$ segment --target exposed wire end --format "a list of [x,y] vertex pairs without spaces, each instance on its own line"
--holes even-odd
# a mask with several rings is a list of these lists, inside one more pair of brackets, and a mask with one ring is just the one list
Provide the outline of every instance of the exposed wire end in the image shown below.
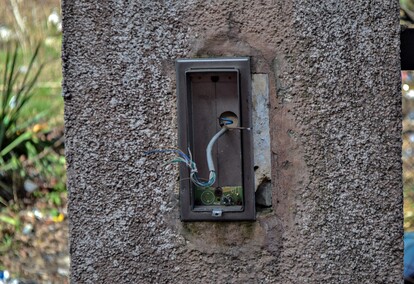
[[180,150],[178,149],[155,149],[157,150],[152,150],[145,152],[143,152],[147,155],[159,153],[175,153],[179,155],[179,156],[172,160],[166,163],[165,165],[167,165],[175,163],[184,163],[190,170],[190,178],[196,185],[205,187],[210,185],[207,184],[213,184],[215,182],[215,178],[214,176],[214,181],[211,183],[211,177],[208,182],[199,181],[201,180],[197,177],[198,170],[197,169],[196,163],[192,160],[192,155],[190,149],[188,149],[189,153],[189,155],[188,156]]
[[230,125],[234,123],[233,120],[232,120],[228,118],[220,118],[221,121],[226,123],[222,123],[225,125]]
[[147,155],[158,153],[175,153],[180,155],[166,164],[166,165],[174,163],[184,163],[190,170],[190,179],[196,186],[203,187],[210,187],[215,183],[216,179],[216,174],[214,165],[212,157],[212,149],[215,143],[221,135],[223,135],[228,129],[226,125],[230,125],[234,122],[230,119],[224,118],[222,120],[227,122],[218,133],[216,133],[210,141],[207,147],[206,152],[209,171],[210,172],[208,181],[202,181],[198,176],[198,172],[196,164],[192,159],[192,155],[190,149],[188,149],[188,156],[179,149],[161,149],[151,150],[143,153]]
[[156,153],[178,153],[182,158],[186,160],[190,160],[190,158],[184,153],[179,149],[154,149],[156,150],[152,150],[144,152],[144,154],[148,155]]

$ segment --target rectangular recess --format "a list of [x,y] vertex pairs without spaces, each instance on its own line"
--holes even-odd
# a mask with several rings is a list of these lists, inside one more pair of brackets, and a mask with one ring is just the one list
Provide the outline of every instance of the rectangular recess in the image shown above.
[[[255,200],[253,166],[252,135],[251,130],[251,85],[250,62],[249,58],[214,58],[192,59],[180,59],[176,61],[177,84],[178,121],[179,141],[178,145],[185,153],[189,147],[197,165],[199,177],[209,177],[205,151],[209,141],[221,128],[218,118],[222,112],[230,111],[237,115],[240,127],[249,129],[242,130],[238,129],[230,130],[218,139],[213,149],[214,163],[216,167],[217,179],[212,188],[200,188],[194,185],[189,179],[190,171],[185,165],[180,165],[180,215],[182,221],[220,221],[243,220],[255,220]],[[220,187],[233,203],[227,206],[220,204],[219,198],[213,194],[216,187]],[[223,214],[212,214],[213,210],[217,210]]]

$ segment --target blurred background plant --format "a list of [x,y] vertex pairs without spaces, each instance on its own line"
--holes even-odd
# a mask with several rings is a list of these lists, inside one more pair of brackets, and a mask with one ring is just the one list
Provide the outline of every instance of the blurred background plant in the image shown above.
[[402,71],[403,117],[403,142],[402,149],[403,173],[404,195],[404,229],[407,231],[414,231],[414,72],[408,71]]
[[412,0],[400,0],[400,23],[403,27],[404,26],[411,28],[414,27],[414,1]]
[[[60,6],[60,0],[25,1],[21,0],[0,0],[0,221],[0,270],[9,270],[12,277],[25,277],[33,280],[66,283],[68,273],[66,206],[66,175],[64,153],[63,118],[63,100],[61,96],[61,32],[62,28]],[[61,255],[65,260],[63,265],[59,259]]]
[[[404,203],[404,231],[414,231],[414,71],[402,71],[402,91],[403,125],[403,131],[402,135],[403,143],[402,147],[403,175]],[[414,28],[414,0],[400,0],[400,22],[403,28]]]

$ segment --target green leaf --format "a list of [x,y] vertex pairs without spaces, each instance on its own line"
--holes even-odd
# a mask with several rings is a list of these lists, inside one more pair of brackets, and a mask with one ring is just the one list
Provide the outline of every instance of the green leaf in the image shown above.
[[4,222],[13,226],[16,228],[19,227],[20,223],[19,219],[10,217],[5,215],[0,215],[0,221]]
[[29,132],[25,132],[25,133],[19,136],[13,141],[7,145],[4,149],[0,151],[0,156],[4,157],[7,154],[11,151],[16,147],[18,146],[23,142],[31,137],[33,135]]
[[38,153],[36,149],[30,141],[27,141],[25,144],[26,150],[27,148],[28,159],[33,159]]
[[[57,206],[60,206],[62,203],[62,199],[61,201],[60,194],[57,192],[50,192],[48,195],[48,199],[54,204]],[[59,215],[59,211],[58,213],[56,209],[57,214],[56,215],[52,215],[52,216],[56,216]]]
[[[18,158],[14,155],[12,155],[10,159],[6,162],[3,161],[5,160],[1,160],[0,165],[0,169],[2,172],[6,172],[12,170],[18,170],[21,166],[21,164]],[[6,187],[2,186],[2,182],[0,182],[0,185],[1,187],[6,188]],[[10,187],[8,186],[7,186],[8,189]]]

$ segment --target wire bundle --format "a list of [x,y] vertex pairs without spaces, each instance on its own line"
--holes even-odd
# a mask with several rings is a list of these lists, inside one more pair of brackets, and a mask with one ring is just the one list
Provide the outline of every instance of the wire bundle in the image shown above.
[[[208,167],[209,169],[209,178],[207,181],[203,181],[197,176],[198,172],[196,164],[192,159],[191,151],[188,148],[189,154],[188,156],[183,152],[179,149],[174,149],[154,150],[146,152],[146,154],[159,153],[177,153],[178,157],[166,164],[177,163],[184,163],[190,170],[190,179],[196,186],[203,187],[210,187],[215,183],[216,179],[216,174],[213,160],[212,155],[212,149],[215,143],[221,135],[222,135],[229,129],[225,126],[223,126],[219,132],[215,134],[208,144],[206,151]],[[230,119],[225,125],[228,125],[234,123]]]
[[161,150],[152,150],[144,153],[148,155],[155,153],[174,153],[178,154],[178,156],[166,164],[179,163],[184,163],[190,170],[190,178],[192,182],[196,185],[200,187],[209,187],[213,185],[215,183],[216,177],[215,171],[210,171],[209,180],[207,181],[203,181],[199,178],[197,174],[198,172],[196,164],[192,159],[192,157],[190,149],[188,149],[189,153],[189,155],[187,155],[182,151],[179,149],[165,149]]

